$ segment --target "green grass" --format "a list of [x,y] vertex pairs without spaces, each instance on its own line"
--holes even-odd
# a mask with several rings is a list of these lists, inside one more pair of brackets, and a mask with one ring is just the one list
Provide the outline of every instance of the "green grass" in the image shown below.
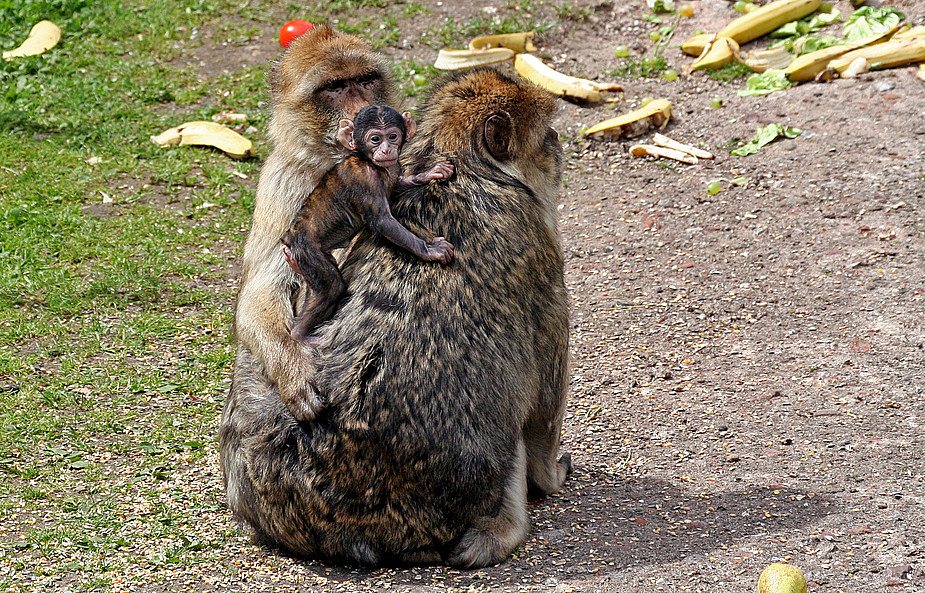
[[732,80],[752,74],[753,70],[744,64],[739,62],[732,62],[717,70],[707,70],[708,75],[712,78],[724,82],[731,82]]

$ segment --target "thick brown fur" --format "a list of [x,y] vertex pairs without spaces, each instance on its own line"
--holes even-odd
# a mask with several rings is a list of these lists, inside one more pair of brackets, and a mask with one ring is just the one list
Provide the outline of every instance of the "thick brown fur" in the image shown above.
[[391,104],[394,99],[388,63],[358,38],[338,32],[324,25],[319,26],[294,40],[270,73],[272,109],[270,136],[274,146],[262,169],[258,185],[252,225],[244,248],[242,280],[236,306],[235,332],[238,354],[234,374],[250,377],[254,360],[265,381],[278,388],[279,394],[300,419],[311,419],[324,403],[315,400],[310,384],[309,349],[289,334],[304,281],[291,270],[280,251],[280,238],[289,227],[295,215],[322,175],[346,155],[346,151],[336,139],[339,121],[344,118],[353,119],[358,111],[367,104]]
[[571,466],[567,455],[557,459],[566,396],[568,345],[567,301],[556,221],[556,198],[561,176],[561,146],[549,125],[555,106],[553,98],[530,84],[487,68],[452,76],[437,85],[424,106],[419,134],[406,150],[405,165],[421,171],[436,160],[451,159],[457,174],[447,182],[401,190],[393,200],[393,214],[411,230],[432,229],[457,246],[452,266],[429,266],[371,233],[361,233],[341,269],[350,288],[333,319],[319,330],[321,344],[313,359],[314,386],[331,407],[312,422],[297,422],[285,407],[253,354],[240,356],[219,432],[228,501],[236,515],[251,524],[261,539],[297,555],[371,564],[443,561],[464,568],[502,562],[528,534],[527,491],[546,495],[560,488]]
[[[294,271],[305,277],[310,289],[292,325],[291,336],[299,341],[319,324],[329,319],[346,287],[332,253],[333,249],[347,246],[349,242],[361,229],[368,228],[424,260],[448,263],[452,258],[452,246],[441,237],[427,243],[395,220],[391,213],[388,200],[399,180],[408,186],[417,184],[413,177],[402,178],[398,157],[408,134],[403,116],[391,106],[374,105],[363,108],[356,119],[356,130],[350,120],[343,120],[339,136],[344,144],[353,150],[350,155],[325,174],[300,209],[292,225],[282,238],[284,256]],[[452,170],[450,163],[442,163],[434,169],[439,180]],[[431,174],[421,175],[424,182],[431,180]]]

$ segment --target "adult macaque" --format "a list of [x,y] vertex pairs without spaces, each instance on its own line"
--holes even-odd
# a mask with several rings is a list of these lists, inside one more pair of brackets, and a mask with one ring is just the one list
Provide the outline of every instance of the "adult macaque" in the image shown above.
[[280,250],[280,239],[323,174],[344,157],[347,152],[336,138],[340,119],[352,119],[366,105],[394,103],[389,64],[356,37],[344,34],[324,25],[318,25],[295,39],[270,72],[272,115],[269,130],[273,148],[261,171],[251,229],[244,248],[242,280],[236,304],[235,333],[237,348],[234,376],[239,383],[254,379],[254,364],[259,370],[259,381],[273,386],[297,419],[310,421],[322,406],[310,384],[311,363],[308,346],[292,338],[289,332],[305,285],[289,266]]
[[439,230],[455,247],[452,266],[423,265],[371,232],[360,232],[341,268],[349,289],[332,319],[314,332],[321,343],[307,369],[319,397],[330,403],[324,414],[312,422],[297,422],[284,405],[256,355],[239,356],[220,428],[221,456],[229,505],[237,516],[251,525],[259,539],[300,556],[378,564],[444,561],[459,567],[479,567],[503,561],[529,532],[527,490],[542,495],[559,490],[571,468],[569,457],[558,453],[567,387],[568,331],[567,301],[557,227],[556,198],[561,179],[562,153],[556,133],[550,127],[556,99],[531,84],[486,68],[452,75],[437,85],[424,105],[416,137],[406,148],[402,161],[416,174],[451,156],[456,170],[448,181],[397,190],[391,201],[392,214],[412,231]]
[[340,123],[337,140],[352,153],[324,175],[315,190],[309,195],[290,228],[282,238],[284,256],[294,271],[306,278],[311,290],[306,292],[305,301],[292,326],[291,337],[300,341],[318,324],[330,318],[346,287],[331,251],[344,246],[363,228],[368,228],[423,260],[447,263],[452,259],[453,246],[440,236],[427,243],[395,220],[390,211],[388,199],[396,185],[411,186],[451,177],[453,169],[449,162],[436,163],[428,172],[402,177],[398,158],[402,147],[415,133],[416,125],[408,112],[401,114],[393,108],[385,105],[372,105],[362,109],[353,121],[344,119]]

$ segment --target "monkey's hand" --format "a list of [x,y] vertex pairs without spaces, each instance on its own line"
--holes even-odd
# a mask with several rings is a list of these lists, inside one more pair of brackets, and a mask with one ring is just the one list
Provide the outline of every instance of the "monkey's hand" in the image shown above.
[[310,422],[326,407],[326,403],[310,379],[312,374],[303,371],[311,366],[301,365],[291,367],[278,375],[278,386],[280,397],[297,421],[302,422]]
[[442,237],[436,237],[432,242],[427,245],[427,251],[426,255],[423,259],[427,261],[439,261],[447,265],[454,258],[454,246]]
[[435,180],[445,180],[452,176],[455,170],[452,164],[445,161],[441,161],[432,166],[428,171],[415,175],[402,178],[403,184],[408,186],[417,185],[423,185]]

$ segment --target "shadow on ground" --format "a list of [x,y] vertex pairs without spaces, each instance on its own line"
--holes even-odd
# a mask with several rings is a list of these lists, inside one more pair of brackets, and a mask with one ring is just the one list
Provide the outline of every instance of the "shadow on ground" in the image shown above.
[[560,494],[533,503],[531,511],[533,524],[529,538],[510,560],[498,566],[474,571],[461,571],[442,566],[370,570],[330,566],[308,561],[302,565],[306,571],[338,583],[369,586],[389,582],[392,586],[437,585],[444,587],[513,587],[554,582],[592,582],[605,579],[611,574],[635,565],[682,563],[695,567],[703,564],[714,551],[737,545],[746,538],[763,535],[783,541],[787,534],[814,523],[837,510],[831,499],[784,486],[740,484],[736,489],[707,493],[684,487],[684,482],[672,483],[661,480],[628,478],[621,475],[578,469]]

